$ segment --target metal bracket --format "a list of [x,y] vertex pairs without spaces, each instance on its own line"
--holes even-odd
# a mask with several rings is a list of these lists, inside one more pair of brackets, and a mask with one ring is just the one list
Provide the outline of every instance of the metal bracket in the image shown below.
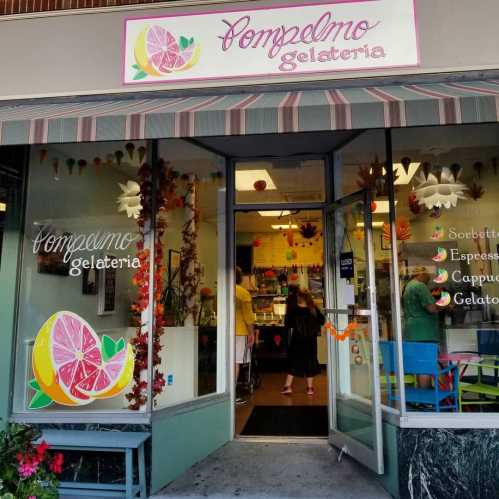
[[344,454],[349,454],[349,453],[348,449],[346,445],[343,445],[343,446],[340,451],[337,459],[338,463],[341,463]]

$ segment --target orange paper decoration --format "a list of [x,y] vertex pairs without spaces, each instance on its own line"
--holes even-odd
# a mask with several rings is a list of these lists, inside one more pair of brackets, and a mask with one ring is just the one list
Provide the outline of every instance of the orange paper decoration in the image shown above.
[[[410,224],[409,220],[405,217],[398,217],[395,222],[396,228],[396,232],[397,240],[402,241],[410,239],[412,236]],[[389,224],[384,223],[383,228],[383,237],[385,241],[390,241],[391,237],[391,232]]]

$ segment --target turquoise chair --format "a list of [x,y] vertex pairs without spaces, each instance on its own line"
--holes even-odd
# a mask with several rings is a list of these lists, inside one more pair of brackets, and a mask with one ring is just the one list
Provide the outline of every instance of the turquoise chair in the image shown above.
[[[429,375],[433,377],[433,387],[428,389],[418,387],[416,383],[412,386],[405,386],[406,404],[423,404],[437,412],[458,410],[458,394],[459,374],[457,365],[451,364],[445,368],[441,368],[438,362],[438,345],[434,343],[415,342],[403,341],[403,367],[405,375]],[[392,401],[399,400],[399,396],[392,388],[390,381],[390,374],[398,375],[398,365],[396,359],[396,347],[394,342],[388,341],[380,341],[380,349],[383,360],[384,374],[387,379],[388,399]],[[439,377],[450,373],[453,380],[451,389],[444,390],[440,386]]]

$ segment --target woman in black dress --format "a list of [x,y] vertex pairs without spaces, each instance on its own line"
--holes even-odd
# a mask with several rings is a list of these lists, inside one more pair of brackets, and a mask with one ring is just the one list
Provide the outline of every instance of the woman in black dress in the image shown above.
[[287,395],[292,394],[292,385],[294,376],[305,377],[307,384],[307,394],[311,396],[314,394],[313,382],[314,376],[320,373],[320,369],[317,357],[317,337],[320,333],[321,327],[325,323],[325,318],[315,305],[309,291],[305,289],[300,289],[297,294],[297,299],[295,303],[288,303],[285,319],[285,326],[290,330],[291,338],[288,353],[288,372],[285,384],[281,393]]

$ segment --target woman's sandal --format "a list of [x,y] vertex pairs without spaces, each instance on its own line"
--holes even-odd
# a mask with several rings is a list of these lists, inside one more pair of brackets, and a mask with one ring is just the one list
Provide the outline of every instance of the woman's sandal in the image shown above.
[[291,395],[293,392],[291,386],[284,386],[280,393],[284,395]]
[[308,387],[307,390],[307,395],[309,396],[313,396],[315,392],[313,387]]

